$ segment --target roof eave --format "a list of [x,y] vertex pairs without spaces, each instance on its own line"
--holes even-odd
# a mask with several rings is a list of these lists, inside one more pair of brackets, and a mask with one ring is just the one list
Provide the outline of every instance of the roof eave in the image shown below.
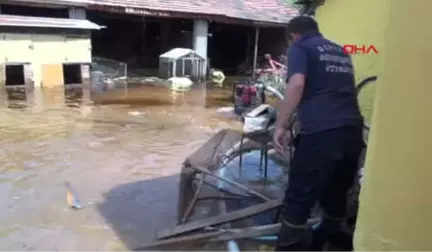
[[88,4],[88,8],[90,9],[115,13],[127,14],[141,16],[150,16],[164,18],[197,18],[204,19],[217,22],[224,21],[228,23],[237,23],[250,24],[260,26],[284,26],[291,18],[295,17],[299,13],[295,13],[292,15],[288,15],[288,18],[284,19],[276,20],[259,20],[216,14],[199,13],[191,12],[183,12],[164,10],[155,10],[147,8],[130,7],[125,7],[117,5]]
[[20,27],[43,28],[50,28],[67,29],[90,30],[99,30],[103,28],[103,27],[96,24],[87,20],[73,19],[46,18],[26,16],[12,15],[5,15],[0,14],[0,27]]
[[29,6],[44,7],[54,8],[71,7],[87,7],[88,3],[87,1],[82,1],[54,0],[43,0],[39,1],[29,0],[2,0],[3,5],[4,4],[23,5]]

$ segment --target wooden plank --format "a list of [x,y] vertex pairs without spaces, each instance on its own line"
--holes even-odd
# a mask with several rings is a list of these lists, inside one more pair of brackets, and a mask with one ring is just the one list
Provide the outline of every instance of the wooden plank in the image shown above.
[[168,238],[174,236],[193,231],[203,228],[211,226],[218,225],[226,223],[233,221],[244,219],[264,212],[269,211],[281,206],[282,199],[275,200],[271,200],[264,203],[259,204],[252,206],[246,208],[221,215],[199,220],[194,221],[181,225],[177,226],[173,228],[159,231],[157,237],[160,239]]
[[280,229],[281,225],[279,222],[275,224],[256,226],[254,226],[241,229],[227,230],[229,232],[222,233],[212,238],[210,238],[209,242],[217,242],[233,240],[240,239],[251,238],[269,235],[273,235],[278,233]]
[[[177,237],[162,240],[142,247],[136,250],[142,250],[154,247],[165,245],[178,245],[182,243],[189,243],[193,242],[194,245],[202,244],[212,242],[219,242],[232,240],[253,238],[262,236],[273,235],[277,234],[279,231],[282,223],[273,223],[275,224],[260,225],[243,228],[228,229],[208,228],[208,232]],[[308,220],[308,226],[311,227],[319,221],[319,217],[318,219],[312,219]]]
[[258,236],[275,234],[279,231],[281,223],[266,225],[235,229],[215,229],[212,231],[202,233],[183,236],[166,239],[154,242],[133,250],[136,251],[140,251],[147,250],[150,248],[155,248],[160,246],[173,245],[178,245],[184,243],[189,243],[193,242],[195,246],[200,243],[216,242],[221,241],[225,241],[235,239],[250,238]]
[[214,231],[208,232],[195,234],[184,236],[176,237],[168,239],[161,240],[147,244],[144,245],[138,248],[133,249],[133,251],[148,251],[152,248],[156,248],[160,246],[172,245],[176,244],[177,245],[183,243],[194,242],[194,244],[198,243],[202,241],[206,242],[207,241],[211,238],[227,232],[228,231],[222,230],[216,230],[218,231]]
[[181,221],[181,223],[185,223],[188,219],[194,208],[196,204],[196,202],[198,198],[202,187],[205,179],[205,175],[203,176],[201,176],[200,179],[199,184],[196,190],[192,199],[189,204],[188,208],[187,208]]
[[[253,238],[262,236],[273,235],[277,234],[279,231],[282,223],[274,223],[276,224],[263,225],[248,227],[240,229],[225,230],[229,232],[219,234],[214,237],[209,239],[208,242],[217,242],[241,239]],[[311,227],[319,221],[319,217],[318,219],[309,219],[306,226]]]

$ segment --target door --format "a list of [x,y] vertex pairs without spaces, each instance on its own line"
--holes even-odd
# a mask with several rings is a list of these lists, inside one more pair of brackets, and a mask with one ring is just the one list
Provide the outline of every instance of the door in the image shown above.
[[41,76],[42,86],[45,88],[55,87],[62,86],[64,85],[63,76],[63,65],[61,64],[43,64],[41,67],[41,72],[42,72]]

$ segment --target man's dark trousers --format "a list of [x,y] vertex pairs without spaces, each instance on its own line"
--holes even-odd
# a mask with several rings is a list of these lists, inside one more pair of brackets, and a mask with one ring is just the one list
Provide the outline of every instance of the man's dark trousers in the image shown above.
[[324,218],[319,233],[327,235],[339,227],[346,214],[347,192],[352,186],[358,170],[359,157],[364,147],[362,127],[342,127],[311,134],[300,134],[295,141],[295,153],[290,166],[289,174],[288,187],[285,193],[285,198],[281,213],[282,225],[279,235],[276,251],[305,251],[310,250],[313,241],[312,232],[305,226],[313,208],[318,201],[324,212]]

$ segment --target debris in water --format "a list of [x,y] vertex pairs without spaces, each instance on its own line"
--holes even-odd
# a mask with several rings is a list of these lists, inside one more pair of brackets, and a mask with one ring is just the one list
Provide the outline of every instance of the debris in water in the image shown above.
[[137,111],[131,111],[127,113],[134,116],[138,116],[144,113]]
[[168,79],[168,81],[171,85],[171,90],[174,91],[189,91],[191,88],[193,84],[193,82],[187,77],[172,77]]
[[69,206],[74,209],[81,209],[82,207],[80,202],[77,196],[76,192],[72,187],[69,182],[67,182],[65,183],[67,190],[67,195],[66,199]]
[[234,108],[232,107],[221,107],[217,109],[217,112],[233,112],[234,110]]

